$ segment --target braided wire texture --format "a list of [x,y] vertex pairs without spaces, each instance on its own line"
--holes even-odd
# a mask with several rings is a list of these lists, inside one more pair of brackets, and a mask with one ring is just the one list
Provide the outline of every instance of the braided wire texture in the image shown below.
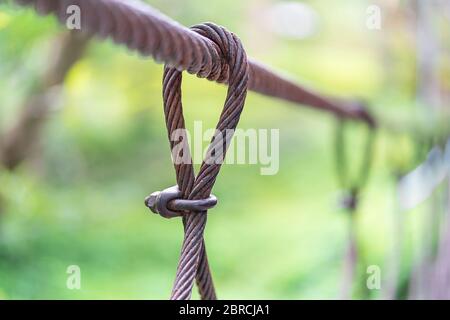
[[[223,60],[222,66],[229,66],[222,69],[214,68],[204,76],[216,78],[228,73],[229,85],[225,103],[215,131],[224,139],[212,139],[207,154],[212,155],[208,162],[204,160],[196,178],[190,155],[173,152],[175,144],[183,144],[183,152],[189,151],[187,136],[182,136],[179,142],[171,139],[173,133],[181,128],[184,133],[185,126],[181,98],[181,92],[182,72],[169,66],[165,67],[163,86],[164,111],[176,174],[177,182],[183,197],[190,200],[203,199],[209,197],[221,167],[228,145],[229,129],[234,130],[238,123],[246,98],[249,77],[247,56],[239,39],[232,33],[223,28],[210,23],[194,26],[191,30],[213,42],[221,56],[214,56]],[[192,212],[184,216],[185,234],[171,299],[176,300],[190,299],[194,280],[196,278],[200,293],[202,299],[215,299],[216,297],[207,258],[203,235],[207,219],[207,212]],[[219,146],[223,152],[211,154],[210,150],[217,150]]]
[[[238,60],[230,60],[230,50],[234,50],[234,41],[229,48],[220,47],[228,37],[226,31],[220,32],[211,26],[207,27],[216,31],[205,34],[205,26],[191,30],[166,17],[146,4],[137,0],[15,0],[20,4],[33,6],[40,14],[55,14],[63,25],[68,17],[67,8],[73,4],[81,9],[81,30],[91,35],[110,39],[140,53],[145,56],[152,56],[155,60],[166,63],[165,82],[171,82],[170,86],[176,87],[181,80],[181,74],[175,75],[184,70],[199,77],[229,85],[229,94],[244,89],[236,84],[236,75],[232,68]],[[341,118],[347,118],[364,122],[373,127],[377,126],[375,120],[366,108],[362,105],[327,98],[301,86],[270,70],[261,63],[245,58],[246,69],[245,84],[245,88],[269,96],[327,111]],[[183,218],[185,229],[185,236],[173,291],[172,299],[190,299],[194,278],[196,278],[202,299],[214,299],[215,295],[203,240],[203,233],[206,222],[206,214],[194,212]],[[203,164],[197,177],[192,182],[193,169],[176,166],[177,180],[187,199],[205,199],[209,194],[221,166]],[[225,114],[217,129],[236,126],[240,112],[236,105],[224,109]],[[184,121],[181,114],[170,115],[171,122],[181,126]],[[173,96],[167,96],[167,102],[176,98],[181,100],[181,91],[168,90]],[[227,96],[227,101],[245,100],[245,95],[237,97]],[[214,38],[218,33],[221,41]]]
[[[103,38],[111,38],[117,43],[126,45],[129,49],[138,51],[145,56],[152,56],[156,61],[165,63],[179,70],[185,70],[192,74],[222,83],[229,83],[226,63],[218,57],[217,49],[211,41],[170,19],[143,2],[136,0],[15,0],[20,4],[33,6],[41,14],[55,14],[64,25],[68,16],[67,9],[69,5],[77,5],[81,10],[81,29]],[[330,99],[298,85],[255,61],[249,59],[249,90],[270,96],[328,111],[340,117],[362,121],[372,126],[375,126],[375,119],[364,106]],[[216,70],[224,71],[217,74]]]

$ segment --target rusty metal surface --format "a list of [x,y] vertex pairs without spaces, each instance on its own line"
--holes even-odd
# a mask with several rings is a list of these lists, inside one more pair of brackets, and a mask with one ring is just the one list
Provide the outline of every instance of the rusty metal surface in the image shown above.
[[152,212],[168,219],[177,217],[181,217],[190,211],[203,212],[208,210],[214,208],[217,203],[217,198],[211,194],[208,198],[195,200],[183,199],[181,192],[177,186],[174,186],[161,191],[154,192],[145,199],[145,204]]
[[[227,130],[236,128],[246,99],[249,77],[247,56],[239,39],[232,33],[223,28],[213,24],[209,23],[193,27],[192,31],[211,41],[217,49],[218,56],[213,59],[220,59],[227,68],[211,68],[209,73],[204,73],[204,77],[217,78],[222,77],[226,71],[229,82],[227,97],[219,120],[216,129],[221,135],[222,139],[212,139],[207,153],[210,157],[208,161],[204,160],[197,175],[195,177],[191,156],[178,152],[172,153],[177,182],[183,198],[191,200],[205,199],[209,197],[224,159],[228,145],[227,140]],[[194,280],[196,278],[200,293],[202,299],[215,299],[216,296],[207,259],[203,236],[207,218],[206,212],[191,212],[184,216],[185,234],[175,281],[171,298],[177,300],[190,298]],[[170,138],[175,130],[185,129],[185,124],[182,107],[181,92],[182,72],[167,65],[164,72],[163,89],[164,110],[171,150],[176,146],[180,149],[180,142],[183,146],[182,151],[189,151],[187,136],[182,137],[179,141],[174,141]],[[224,152],[218,153],[209,150],[217,150],[219,145]]]
[[[81,9],[82,29],[103,38],[108,37],[121,44],[146,56],[152,56],[156,61],[165,63],[179,70],[185,70],[192,74],[222,83],[229,83],[228,67],[214,43],[165,16],[148,5],[136,0],[16,0],[19,4],[32,5],[40,14],[48,14],[52,13],[58,16],[63,25],[67,19],[66,8],[70,5],[78,5]],[[375,119],[363,105],[330,99],[294,83],[259,63],[249,59],[249,90],[295,103],[331,112],[340,117],[363,121],[375,127]]]

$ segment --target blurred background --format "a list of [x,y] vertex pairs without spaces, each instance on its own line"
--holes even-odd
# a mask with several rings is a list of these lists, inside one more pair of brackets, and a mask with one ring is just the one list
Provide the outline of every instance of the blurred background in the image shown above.
[[[288,1],[266,0],[237,1],[147,0],[149,4],[186,26],[212,20],[239,34],[249,55],[308,87],[333,97],[365,99],[381,124],[378,131],[369,182],[362,192],[357,212],[350,213],[339,205],[342,191],[337,178],[334,140],[336,120],[329,114],[250,93],[240,123],[240,128],[280,129],[280,170],[275,176],[261,176],[259,165],[224,165],[213,191],[220,203],[210,214],[205,235],[211,267],[219,299],[389,299],[450,298],[450,273],[449,172],[450,154],[449,131],[450,71],[450,0],[392,0]],[[52,16],[39,17],[34,10],[3,0],[0,4],[0,299],[168,299],[184,234],[179,219],[166,220],[151,213],[142,202],[149,193],[175,184],[162,108],[162,66],[109,41],[69,35]],[[227,88],[192,76],[184,76],[183,97],[188,129],[195,120],[204,120],[204,129],[215,126]],[[365,125],[354,124],[346,131],[349,168],[357,170],[364,152]],[[81,290],[69,290],[66,285],[70,264],[81,268]],[[373,270],[380,270],[380,286],[366,286]],[[356,248],[356,258],[348,258],[348,246]]]

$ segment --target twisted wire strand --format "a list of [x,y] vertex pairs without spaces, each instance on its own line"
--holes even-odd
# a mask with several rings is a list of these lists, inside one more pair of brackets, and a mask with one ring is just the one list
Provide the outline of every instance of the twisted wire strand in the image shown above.
[[[245,100],[245,92],[235,97],[230,92],[236,92],[243,88],[232,82],[244,74],[238,73],[239,69],[231,69],[232,61],[227,61],[227,57],[235,55],[234,46],[222,47],[220,41],[228,38],[220,32],[206,32],[212,37],[202,36],[205,26],[189,30],[140,1],[126,0],[15,0],[21,4],[33,6],[40,14],[55,14],[63,25],[69,16],[67,10],[69,6],[78,6],[81,11],[81,31],[104,38],[110,38],[117,43],[125,45],[132,50],[136,50],[145,56],[152,56],[157,62],[164,62],[167,66],[180,71],[185,70],[200,77],[230,85],[226,104],[218,126],[219,131],[236,125],[240,113],[238,101]],[[255,61],[249,60],[245,73],[245,87],[259,93],[331,112],[340,118],[347,118],[366,122],[371,128],[376,126],[375,120],[366,108],[359,104],[349,103],[328,98],[296,84]],[[215,298],[203,240],[203,233],[206,222],[206,214],[193,213],[184,217],[185,236],[172,296],[173,299],[186,299],[190,297],[194,278],[196,278],[202,298]],[[193,169],[184,166],[176,167],[177,179],[185,197],[189,199],[201,199],[209,195],[221,166],[203,163],[196,179],[192,183]],[[171,123],[177,126],[185,125],[181,115],[176,113],[169,114]],[[181,92],[170,92],[170,99],[176,101],[181,98]],[[213,149],[221,141],[213,141],[208,152]],[[217,158],[224,155],[211,155]],[[246,66],[247,60],[244,54]]]
[[[142,2],[135,0],[15,0],[22,5],[33,5],[40,14],[55,14],[64,25],[68,17],[67,10],[68,6],[75,5],[81,9],[81,29],[103,38],[112,38],[115,42],[125,45],[132,50],[136,50],[145,56],[152,56],[157,62],[162,62],[179,70],[185,70],[200,77],[223,83],[229,83],[228,66],[221,57],[214,43],[172,20]],[[376,125],[375,120],[366,108],[360,104],[348,103],[327,98],[299,85],[276,73],[256,61],[249,60],[249,90],[295,103],[309,106],[315,108],[328,111],[340,117],[362,121],[372,126]]]
[[[176,144],[183,144],[182,150],[189,153],[189,148],[187,145],[187,139],[186,135],[181,136],[179,141],[173,140],[172,134],[177,130],[185,128],[184,118],[182,113],[181,96],[181,85],[182,79],[181,72],[166,66],[164,73],[163,88],[171,88],[172,90],[164,90],[163,94],[164,102],[164,108],[167,127],[171,150],[173,150]],[[188,161],[192,161],[191,154],[188,155],[172,152],[174,165],[175,166],[177,183],[181,192],[183,198],[187,198],[195,180],[193,165]],[[216,296],[209,267],[204,243],[202,243],[201,257],[198,270],[196,275],[197,285],[202,300],[215,300]],[[188,157],[186,163],[181,162],[181,157]],[[183,224],[186,229],[186,216],[183,216]],[[180,133],[186,133],[183,129]]]
[[[184,132],[185,126],[181,97],[181,89],[182,75],[180,71],[167,65],[164,72],[163,89],[164,111],[178,185],[184,198],[193,200],[207,198],[210,194],[218,174],[228,146],[225,139],[213,139],[207,153],[212,155],[209,161],[204,160],[196,178],[194,174],[194,170],[190,154],[182,154],[190,151],[186,135],[181,134],[178,140],[172,139],[174,132]],[[208,77],[220,77],[225,70],[228,74],[229,86],[225,104],[216,128],[218,134],[224,137],[228,129],[234,130],[238,123],[245,101],[249,77],[247,56],[240,41],[235,35],[221,27],[210,23],[206,23],[192,28],[195,32],[211,41],[217,48],[221,56],[215,56],[214,60],[219,58],[227,63],[228,68],[224,69],[211,69],[212,74],[204,74]],[[190,299],[194,280],[195,277],[202,299],[215,299],[216,297],[207,258],[203,235],[207,219],[207,212],[191,212],[184,217],[185,234],[171,299],[176,300]],[[219,142],[223,148],[221,153],[213,153],[208,151],[217,149]],[[181,144],[181,152],[174,152],[177,148]]]

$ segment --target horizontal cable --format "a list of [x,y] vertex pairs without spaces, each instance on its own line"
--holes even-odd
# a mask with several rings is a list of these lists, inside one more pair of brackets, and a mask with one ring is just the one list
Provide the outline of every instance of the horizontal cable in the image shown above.
[[[126,45],[129,49],[138,51],[145,56],[152,56],[156,61],[165,63],[179,70],[185,70],[190,73],[222,83],[228,83],[228,66],[224,62],[217,46],[209,40],[172,20],[141,1],[127,0],[16,0],[20,4],[33,6],[41,14],[56,14],[62,23],[66,24],[68,17],[74,12],[66,10],[74,4],[81,9],[81,29],[103,38],[107,37],[112,38],[115,42]],[[368,110],[362,104],[345,102],[328,98],[296,84],[259,63],[249,58],[249,90],[273,97],[331,112],[339,117],[362,121],[373,127],[376,125],[375,120]]]

